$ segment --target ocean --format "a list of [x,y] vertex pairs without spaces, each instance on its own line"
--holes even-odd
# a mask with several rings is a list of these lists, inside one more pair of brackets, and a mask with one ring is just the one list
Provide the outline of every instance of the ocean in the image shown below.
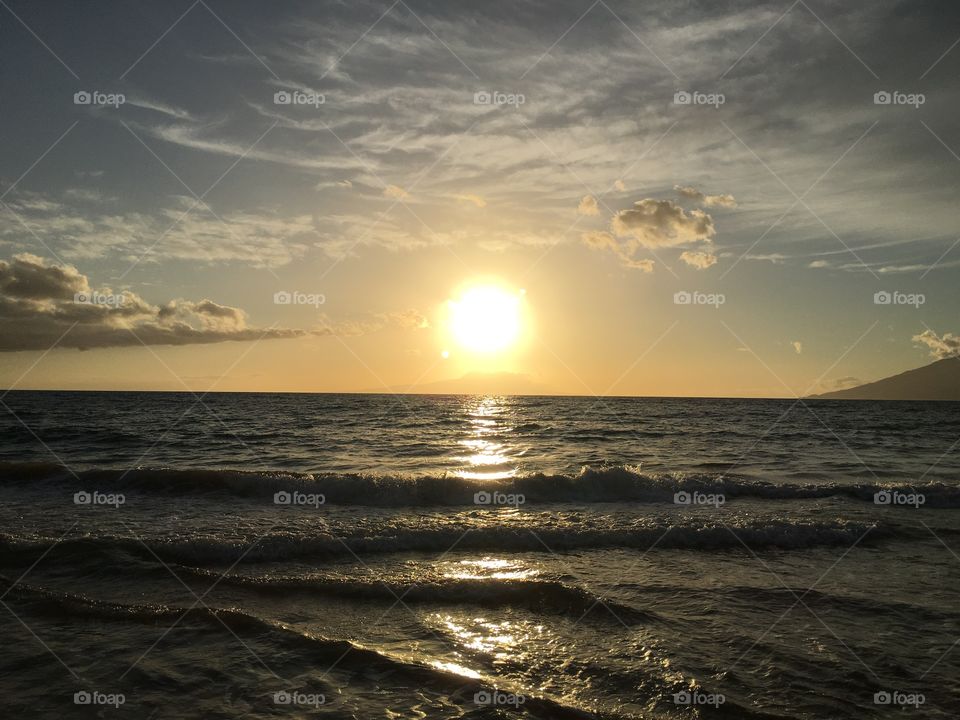
[[257,717],[408,718],[957,718],[960,712],[960,405],[948,403],[622,398],[64,392],[12,391],[0,402],[0,704],[6,717],[252,718]]

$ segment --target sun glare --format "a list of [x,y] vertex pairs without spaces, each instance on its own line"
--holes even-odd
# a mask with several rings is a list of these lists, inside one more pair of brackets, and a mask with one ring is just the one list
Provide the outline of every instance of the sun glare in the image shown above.
[[501,352],[510,348],[518,341],[521,333],[521,293],[509,291],[496,285],[475,285],[467,289],[456,299],[449,302],[449,323],[451,334],[459,346],[472,352],[488,354]]

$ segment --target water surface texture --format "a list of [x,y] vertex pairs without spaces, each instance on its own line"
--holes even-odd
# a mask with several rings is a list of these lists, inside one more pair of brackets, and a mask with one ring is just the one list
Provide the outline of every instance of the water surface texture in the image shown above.
[[[960,712],[960,489],[958,485],[960,410],[956,404],[736,400],[350,395],[10,392],[0,422],[0,622],[5,706],[26,716],[103,716],[138,713],[143,717],[570,718],[956,718]],[[75,705],[74,693],[96,695],[91,706]]]

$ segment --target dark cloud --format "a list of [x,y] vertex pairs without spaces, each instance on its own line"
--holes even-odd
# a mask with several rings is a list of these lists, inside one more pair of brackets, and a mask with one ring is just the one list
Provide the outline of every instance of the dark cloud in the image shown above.
[[73,300],[75,293],[89,291],[88,280],[73,267],[46,266],[42,258],[29,254],[22,254],[15,257],[13,262],[0,261],[0,292],[5,297],[30,300]]
[[197,301],[177,299],[156,307],[130,291],[115,293],[108,288],[96,288],[74,267],[51,264],[34,255],[22,254],[0,263],[0,352],[47,350],[52,347],[86,349],[148,345],[187,345],[337,335],[344,336],[363,335],[389,328],[410,330],[428,327],[428,319],[415,309],[373,314],[363,318],[338,322],[322,322],[314,330],[250,327],[245,310],[204,299]]
[[114,293],[108,288],[92,288],[87,278],[73,267],[49,264],[41,258],[30,254],[20,254],[7,261],[0,261],[0,352],[45,350],[53,346],[82,349],[147,345],[182,345],[299,337],[308,333],[294,329],[264,329],[247,326],[245,314],[241,309],[222,305],[207,299],[197,302],[178,300],[157,308],[131,292]]

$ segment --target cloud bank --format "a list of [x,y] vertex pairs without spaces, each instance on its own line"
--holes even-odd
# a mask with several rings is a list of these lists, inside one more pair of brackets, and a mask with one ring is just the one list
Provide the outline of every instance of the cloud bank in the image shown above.
[[177,346],[235,341],[252,341],[334,335],[357,336],[392,328],[410,330],[429,326],[426,316],[413,309],[375,314],[365,318],[332,323],[322,321],[315,330],[249,326],[245,310],[204,299],[197,301],[176,298],[158,307],[129,291],[114,292],[109,288],[92,286],[88,278],[73,267],[51,264],[34,254],[18,254],[8,261],[0,259],[0,352],[44,351],[54,347],[86,349],[163,345]]
[[73,267],[48,264],[43,258],[29,254],[20,254],[0,263],[0,352],[48,350],[53,346],[82,349],[147,345],[182,345],[301,337],[307,333],[302,330],[249,327],[243,310],[206,299],[200,301],[174,300],[156,307],[130,291],[115,293],[108,288],[93,288],[87,277]]

